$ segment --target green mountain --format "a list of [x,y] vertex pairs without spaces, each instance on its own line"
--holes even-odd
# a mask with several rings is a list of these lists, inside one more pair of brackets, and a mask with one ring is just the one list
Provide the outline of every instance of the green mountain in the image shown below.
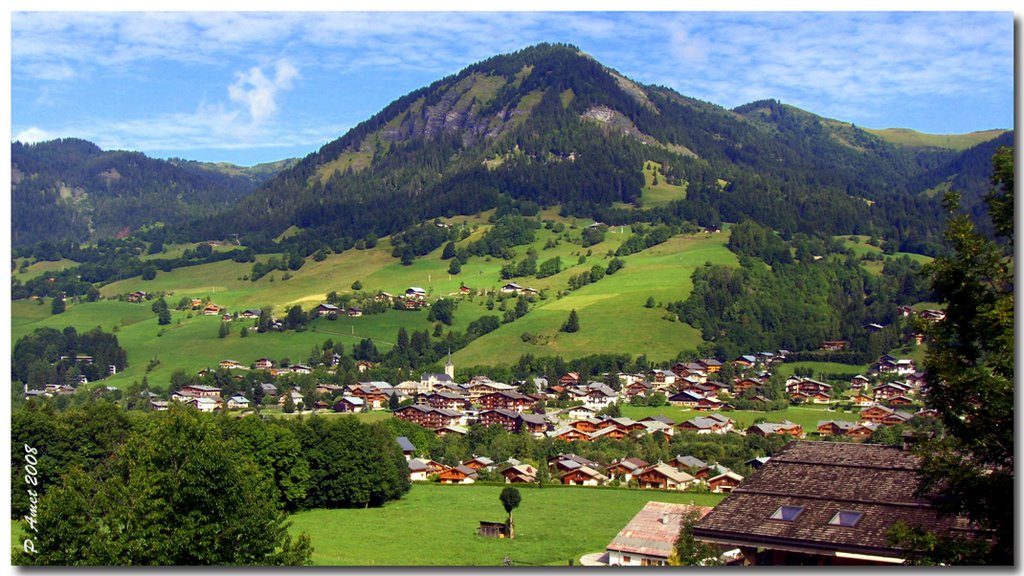
[[233,205],[252,192],[277,172],[296,161],[284,161],[247,168],[224,164],[208,164],[176,159],[166,161],[150,158],[138,152],[104,151],[92,143],[77,139],[64,139],[34,144],[12,143],[12,245],[17,246],[43,241],[56,242],[68,240],[78,242],[126,234],[155,223],[176,224],[216,212]]
[[231,210],[177,230],[176,240],[197,240],[237,233],[258,250],[279,250],[272,240],[292,225],[301,230],[287,239],[287,244],[308,255],[334,240],[386,236],[428,219],[504,207],[522,211],[558,205],[564,214],[595,218],[612,224],[651,219],[642,206],[645,162],[658,163],[665,182],[686,187],[686,198],[658,208],[702,224],[751,219],[784,233],[881,235],[908,250],[934,252],[941,234],[941,198],[920,193],[922,175],[949,169],[962,153],[948,148],[898,146],[875,134],[774,101],[756,102],[731,110],[680,95],[671,89],[635,83],[571,46],[543,44],[483,61],[396,100],[376,115],[278,175]]

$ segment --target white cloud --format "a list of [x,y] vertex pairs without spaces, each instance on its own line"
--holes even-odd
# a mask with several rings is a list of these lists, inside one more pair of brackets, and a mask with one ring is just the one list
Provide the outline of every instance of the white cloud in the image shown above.
[[228,89],[230,99],[247,107],[251,118],[254,124],[259,124],[274,114],[277,109],[276,99],[279,92],[290,89],[294,80],[299,76],[298,69],[286,60],[281,60],[275,63],[275,70],[273,79],[268,78],[260,67],[253,67],[247,72],[237,73],[235,82]]
[[13,140],[28,144],[52,140],[58,137],[57,135],[34,126],[20,132],[13,137]]

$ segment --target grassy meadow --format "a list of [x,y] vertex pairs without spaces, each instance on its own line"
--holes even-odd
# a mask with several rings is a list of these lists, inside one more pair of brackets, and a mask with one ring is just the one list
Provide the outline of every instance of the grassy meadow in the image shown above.
[[[224,358],[247,364],[263,356],[304,363],[313,348],[329,338],[347,347],[369,337],[382,352],[390,349],[399,326],[412,330],[433,329],[425,311],[394,311],[360,317],[312,320],[307,331],[240,335],[241,327],[254,325],[252,320],[234,321],[230,335],[219,339],[220,317],[173,310],[171,325],[159,326],[149,303],[131,304],[116,297],[138,290],[163,294],[171,308],[183,298],[207,298],[231,312],[271,305],[279,317],[291,306],[300,305],[307,310],[324,301],[328,292],[348,293],[357,279],[366,293],[386,292],[401,293],[410,286],[423,287],[432,299],[457,294],[461,284],[474,289],[474,295],[460,300],[451,329],[463,332],[471,322],[484,315],[501,316],[514,300],[487,306],[487,292],[497,292],[504,283],[499,272],[508,261],[489,257],[471,257],[458,276],[448,275],[448,262],[440,259],[441,247],[405,267],[391,255],[391,240],[385,237],[372,249],[332,254],[319,263],[310,258],[299,271],[269,273],[255,282],[247,279],[253,265],[225,261],[160,272],[150,282],[134,277],[102,286],[100,302],[70,302],[64,314],[50,315],[50,301],[12,301],[11,344],[38,327],[89,329],[99,326],[116,334],[128,353],[129,368],[104,382],[120,388],[145,376],[153,386],[163,386],[176,368],[192,372],[216,366]],[[693,269],[706,263],[735,264],[735,256],[726,248],[727,234],[699,234],[675,237],[660,245],[623,258],[627,265],[616,274],[559,297],[573,276],[590,271],[594,265],[606,266],[617,247],[633,233],[628,226],[610,229],[602,243],[583,249],[578,242],[582,227],[591,221],[558,218],[556,210],[542,212],[541,218],[564,222],[563,232],[540,228],[532,245],[517,247],[517,263],[533,248],[540,262],[559,256],[563,271],[547,278],[516,278],[511,281],[539,290],[543,295],[525,316],[481,338],[453,355],[457,365],[513,363],[521,354],[560,355],[568,359],[598,353],[645,354],[654,361],[672,359],[682,349],[695,349],[702,342],[698,330],[666,317],[662,304],[688,297]],[[481,237],[489,227],[486,214],[448,219],[449,225],[471,229],[470,237],[458,243],[461,247]],[[559,329],[573,308],[580,316],[581,330],[573,334],[561,333]],[[653,297],[658,306],[645,308],[648,297]],[[154,360],[159,362],[147,373],[147,366]],[[262,262],[273,255],[259,255]]]
[[723,495],[659,491],[550,486],[545,488],[519,487],[522,498],[520,506],[513,511],[516,539],[493,539],[476,535],[480,520],[504,522],[506,515],[498,496],[504,486],[492,485],[444,486],[437,484],[416,484],[406,496],[381,508],[304,511],[291,516],[293,534],[304,532],[310,535],[314,549],[313,560],[315,565],[361,566],[501,566],[506,556],[519,566],[578,564],[581,555],[601,551],[647,502],[653,500],[713,506],[723,499]]
[[[784,420],[788,420],[802,426],[807,433],[815,430],[819,420],[856,420],[856,412],[845,412],[833,410],[824,405],[805,405],[803,406],[791,406],[785,410],[771,411],[760,411],[738,410],[723,412],[715,412],[732,419],[736,422],[735,426],[736,430],[743,430],[754,424],[754,420],[761,419],[770,422],[780,422]],[[625,404],[621,408],[623,416],[638,420],[650,416],[661,415],[670,418],[679,423],[701,416],[706,416],[709,412],[697,411],[682,407],[673,406],[651,407],[638,407]]]

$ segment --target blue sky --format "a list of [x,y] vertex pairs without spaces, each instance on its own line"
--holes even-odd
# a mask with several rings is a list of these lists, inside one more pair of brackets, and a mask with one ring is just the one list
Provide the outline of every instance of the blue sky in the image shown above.
[[[1013,15],[1008,6],[983,12],[656,12],[236,12],[10,12],[10,139],[35,142],[59,137],[81,137],[108,149],[138,149],[152,156],[250,164],[309,154],[406,93],[494,54],[510,52],[542,41],[571,43],[637,82],[669,86],[680,93],[731,108],[757,99],[774,98],[821,115],[875,128],[903,127],[931,133],[958,133],[1013,126]],[[26,2],[13,10],[39,10]]]

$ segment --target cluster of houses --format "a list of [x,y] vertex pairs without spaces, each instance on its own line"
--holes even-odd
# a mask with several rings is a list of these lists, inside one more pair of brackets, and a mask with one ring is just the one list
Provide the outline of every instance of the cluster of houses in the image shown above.
[[[643,489],[682,490],[701,488],[717,493],[729,492],[744,480],[742,476],[721,465],[707,463],[693,456],[678,456],[668,462],[648,463],[639,458],[631,457],[604,464],[570,453],[550,457],[546,463],[550,481],[573,486],[598,486],[610,483],[631,484]],[[443,484],[471,484],[478,480],[482,472],[491,472],[504,478],[505,483],[512,484],[523,483],[528,484],[537,483],[540,477],[539,472],[534,466],[511,459],[500,464],[485,456],[475,456],[454,466],[448,466],[433,460],[416,458],[415,449],[406,437],[398,437],[398,442],[406,456],[411,481],[427,481],[434,479]]]

